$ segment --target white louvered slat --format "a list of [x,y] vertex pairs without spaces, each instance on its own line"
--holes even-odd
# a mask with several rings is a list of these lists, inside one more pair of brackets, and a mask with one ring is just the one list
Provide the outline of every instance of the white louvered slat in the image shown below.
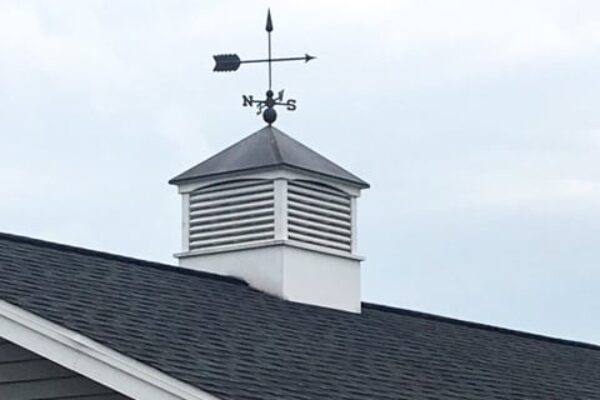
[[349,222],[351,218],[350,213],[343,213],[317,207],[303,203],[290,200],[289,203],[289,208],[306,212],[312,214],[316,216],[319,215],[331,218]]
[[332,210],[344,213],[350,213],[350,207],[349,202],[347,206],[334,203],[330,201],[324,201],[316,199],[313,197],[309,197],[305,195],[300,195],[292,193],[288,193],[288,197],[290,201],[294,201],[310,205],[328,210]]
[[290,223],[301,226],[314,229],[318,231],[319,230],[326,232],[330,232],[336,234],[347,237],[351,235],[351,228],[340,228],[332,225],[300,218],[297,218],[291,215],[290,214],[289,219]]
[[325,217],[320,215],[316,216],[310,213],[298,210],[289,210],[289,217],[291,218],[310,221],[313,221],[327,224],[328,226],[332,226],[344,228],[351,229],[351,222],[348,221]]
[[250,234],[254,232],[265,232],[273,229],[273,223],[269,222],[267,223],[254,225],[250,226],[242,227],[238,227],[227,229],[223,229],[210,231],[198,232],[190,234],[190,241],[202,240],[206,240],[212,238],[229,237],[233,236]]
[[349,245],[344,245],[339,243],[321,239],[313,236],[305,235],[300,233],[294,232],[292,228],[290,228],[290,239],[312,244],[349,252],[351,249]]
[[190,194],[189,213],[190,217],[189,232],[189,248],[193,250],[233,244],[252,242],[274,238],[274,197],[273,182],[261,180],[230,182],[198,189]]
[[192,193],[210,193],[219,192],[231,189],[237,189],[245,187],[254,186],[264,183],[270,183],[263,180],[257,180],[248,179],[244,180],[232,181],[218,183],[208,186],[203,187],[200,191],[196,191]]
[[246,235],[240,235],[233,237],[227,237],[216,239],[202,240],[190,241],[190,248],[193,249],[204,248],[216,246],[220,246],[228,244],[233,244],[250,242],[254,242],[258,241],[272,238],[272,233],[266,232],[262,234],[255,233]]
[[338,242],[342,244],[351,244],[351,238],[347,235],[339,235],[327,232],[323,230],[319,229],[314,229],[307,227],[294,224],[290,229],[290,231],[294,231],[308,236],[312,236],[317,237],[321,239],[330,241],[334,242]]
[[339,190],[319,183],[302,180],[296,180],[291,182],[290,181],[290,186],[296,187],[300,187],[316,191],[320,193],[326,193],[344,198],[347,196]]
[[348,207],[350,207],[350,199],[343,197],[339,195],[332,195],[325,192],[317,192],[314,190],[310,190],[302,187],[291,184],[289,186],[289,193],[303,195],[321,200],[328,201]]
[[211,213],[197,214],[194,218],[195,224],[199,226],[201,225],[208,224],[208,225],[222,222],[233,221],[237,222],[241,220],[249,219],[267,216],[272,216],[273,214],[272,210],[273,202],[265,202],[266,206],[254,209],[240,211],[236,211],[218,214]]
[[219,231],[219,230],[238,227],[250,226],[254,226],[267,223],[273,223],[274,221],[273,214],[266,216],[236,220],[214,223],[204,223],[200,225],[190,228],[190,235],[193,235],[197,232]]
[[268,192],[272,190],[272,183],[266,183],[261,185],[243,186],[239,188],[235,188],[219,191],[214,191],[206,193],[202,192],[197,193],[193,193],[190,197],[190,201],[193,202],[202,201],[208,199],[215,199],[231,197],[247,193]]
[[223,207],[231,205],[252,203],[252,202],[271,199],[274,197],[271,189],[271,192],[250,193],[246,193],[221,199],[212,200],[212,198],[196,201],[190,200],[190,207],[192,211]]
[[352,252],[352,212],[350,196],[332,187],[316,183],[304,181],[291,181],[288,186],[288,228],[290,240],[294,240],[302,242],[348,252]]
[[260,210],[273,210],[274,203],[271,199],[269,200],[261,201],[249,203],[227,206],[205,210],[194,211],[190,212],[190,217],[193,221],[196,218],[201,218],[211,216],[225,216],[233,213],[254,211],[256,212]]

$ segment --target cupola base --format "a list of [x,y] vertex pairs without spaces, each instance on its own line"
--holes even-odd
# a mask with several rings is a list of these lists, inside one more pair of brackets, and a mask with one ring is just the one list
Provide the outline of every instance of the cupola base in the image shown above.
[[343,253],[322,251],[309,245],[286,240],[275,240],[255,245],[240,245],[236,248],[229,247],[221,251],[214,249],[176,254],[180,266],[194,270],[239,278],[247,282],[249,286],[286,300],[357,313],[361,311],[360,257]]

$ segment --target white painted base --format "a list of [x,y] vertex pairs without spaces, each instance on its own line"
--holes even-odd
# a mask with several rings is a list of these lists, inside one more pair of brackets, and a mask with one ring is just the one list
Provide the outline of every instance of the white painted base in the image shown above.
[[291,301],[359,313],[361,309],[360,257],[352,256],[342,257],[317,251],[285,241],[280,241],[270,245],[244,248],[234,251],[177,254],[180,266],[195,270],[240,278],[247,282],[252,287],[273,295]]

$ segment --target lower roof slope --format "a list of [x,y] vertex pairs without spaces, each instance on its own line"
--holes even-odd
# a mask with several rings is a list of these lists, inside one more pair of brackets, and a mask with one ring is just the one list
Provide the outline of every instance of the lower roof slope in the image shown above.
[[234,279],[187,271],[168,266],[0,233],[0,298],[106,345],[120,352],[224,399],[246,400],[459,399],[600,399],[600,347],[548,338],[397,309],[365,304],[361,315],[288,302],[259,292]]

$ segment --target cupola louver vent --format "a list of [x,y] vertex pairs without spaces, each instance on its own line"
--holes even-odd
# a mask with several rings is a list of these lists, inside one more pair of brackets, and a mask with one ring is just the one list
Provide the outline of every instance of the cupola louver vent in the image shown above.
[[301,180],[297,180],[288,182],[288,225],[289,239],[302,242],[348,252],[352,252],[352,221],[351,200],[350,196],[339,190],[323,184]]
[[240,180],[240,181],[221,183],[197,189],[190,193],[189,206],[189,249],[193,250],[274,239],[274,188],[273,181],[263,180]]

